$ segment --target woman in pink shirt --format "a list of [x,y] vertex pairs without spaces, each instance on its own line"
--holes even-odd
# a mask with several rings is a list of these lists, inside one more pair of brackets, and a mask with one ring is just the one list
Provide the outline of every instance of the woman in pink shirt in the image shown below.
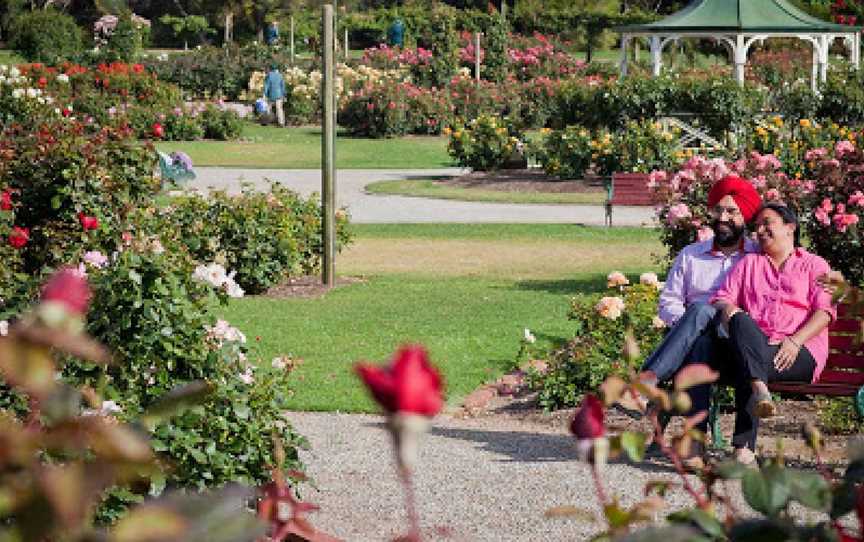
[[798,223],[794,212],[782,204],[768,203],[760,210],[755,219],[755,229],[762,253],[746,254],[727,276],[722,286],[711,300],[721,313],[729,328],[730,346],[735,364],[732,371],[736,385],[736,419],[733,440],[736,459],[747,464],[753,463],[759,417],[773,416],[776,412],[767,384],[774,381],[816,381],[825,365],[828,353],[828,324],[837,316],[830,295],[817,280],[831,270],[826,261],[798,246]]

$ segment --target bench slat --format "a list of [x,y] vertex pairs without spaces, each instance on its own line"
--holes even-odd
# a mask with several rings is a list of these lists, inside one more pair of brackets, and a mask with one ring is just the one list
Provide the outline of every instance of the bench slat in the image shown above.
[[856,394],[859,386],[839,383],[824,383],[820,382],[815,384],[808,383],[784,382],[776,382],[769,385],[770,390],[776,392],[783,392],[805,394],[837,396],[852,396]]
[[849,318],[839,318],[829,326],[829,333],[838,332],[849,332],[856,333],[860,331],[862,327],[861,321]]
[[864,385],[864,373],[856,371],[847,371],[831,369],[825,369],[820,376],[819,383],[837,384],[839,383],[859,386]]
[[845,353],[833,353],[829,355],[826,364],[826,368],[837,367],[849,369],[857,369],[860,371],[864,371],[864,356]]
[[829,346],[831,350],[841,351],[856,352],[861,350],[863,345],[857,341],[857,337],[852,335],[836,335],[829,338]]

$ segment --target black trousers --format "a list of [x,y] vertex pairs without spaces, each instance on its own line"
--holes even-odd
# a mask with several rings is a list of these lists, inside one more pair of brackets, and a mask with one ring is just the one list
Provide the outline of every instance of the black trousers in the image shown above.
[[732,443],[735,448],[747,447],[754,451],[758,429],[758,418],[748,411],[747,407],[752,395],[752,380],[760,380],[767,383],[778,381],[798,381],[811,382],[816,366],[815,360],[807,348],[802,346],[793,365],[785,371],[779,371],[775,368],[773,360],[780,346],[768,344],[768,338],[751,317],[742,311],[735,314],[729,322],[729,347],[734,363],[732,376],[734,381],[736,417]]

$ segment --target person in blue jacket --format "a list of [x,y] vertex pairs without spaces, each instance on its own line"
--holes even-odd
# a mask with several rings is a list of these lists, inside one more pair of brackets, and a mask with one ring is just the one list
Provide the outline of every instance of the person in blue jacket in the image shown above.
[[269,71],[265,78],[264,85],[264,97],[268,104],[268,109],[275,106],[277,122],[281,126],[285,126],[285,119],[283,105],[286,94],[285,81],[276,63],[272,63]]

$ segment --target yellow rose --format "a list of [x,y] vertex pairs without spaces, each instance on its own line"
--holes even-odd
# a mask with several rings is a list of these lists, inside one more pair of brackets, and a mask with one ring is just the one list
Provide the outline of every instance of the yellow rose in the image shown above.
[[811,126],[811,121],[808,119],[802,119],[799,121],[799,125],[803,128],[810,128]]

